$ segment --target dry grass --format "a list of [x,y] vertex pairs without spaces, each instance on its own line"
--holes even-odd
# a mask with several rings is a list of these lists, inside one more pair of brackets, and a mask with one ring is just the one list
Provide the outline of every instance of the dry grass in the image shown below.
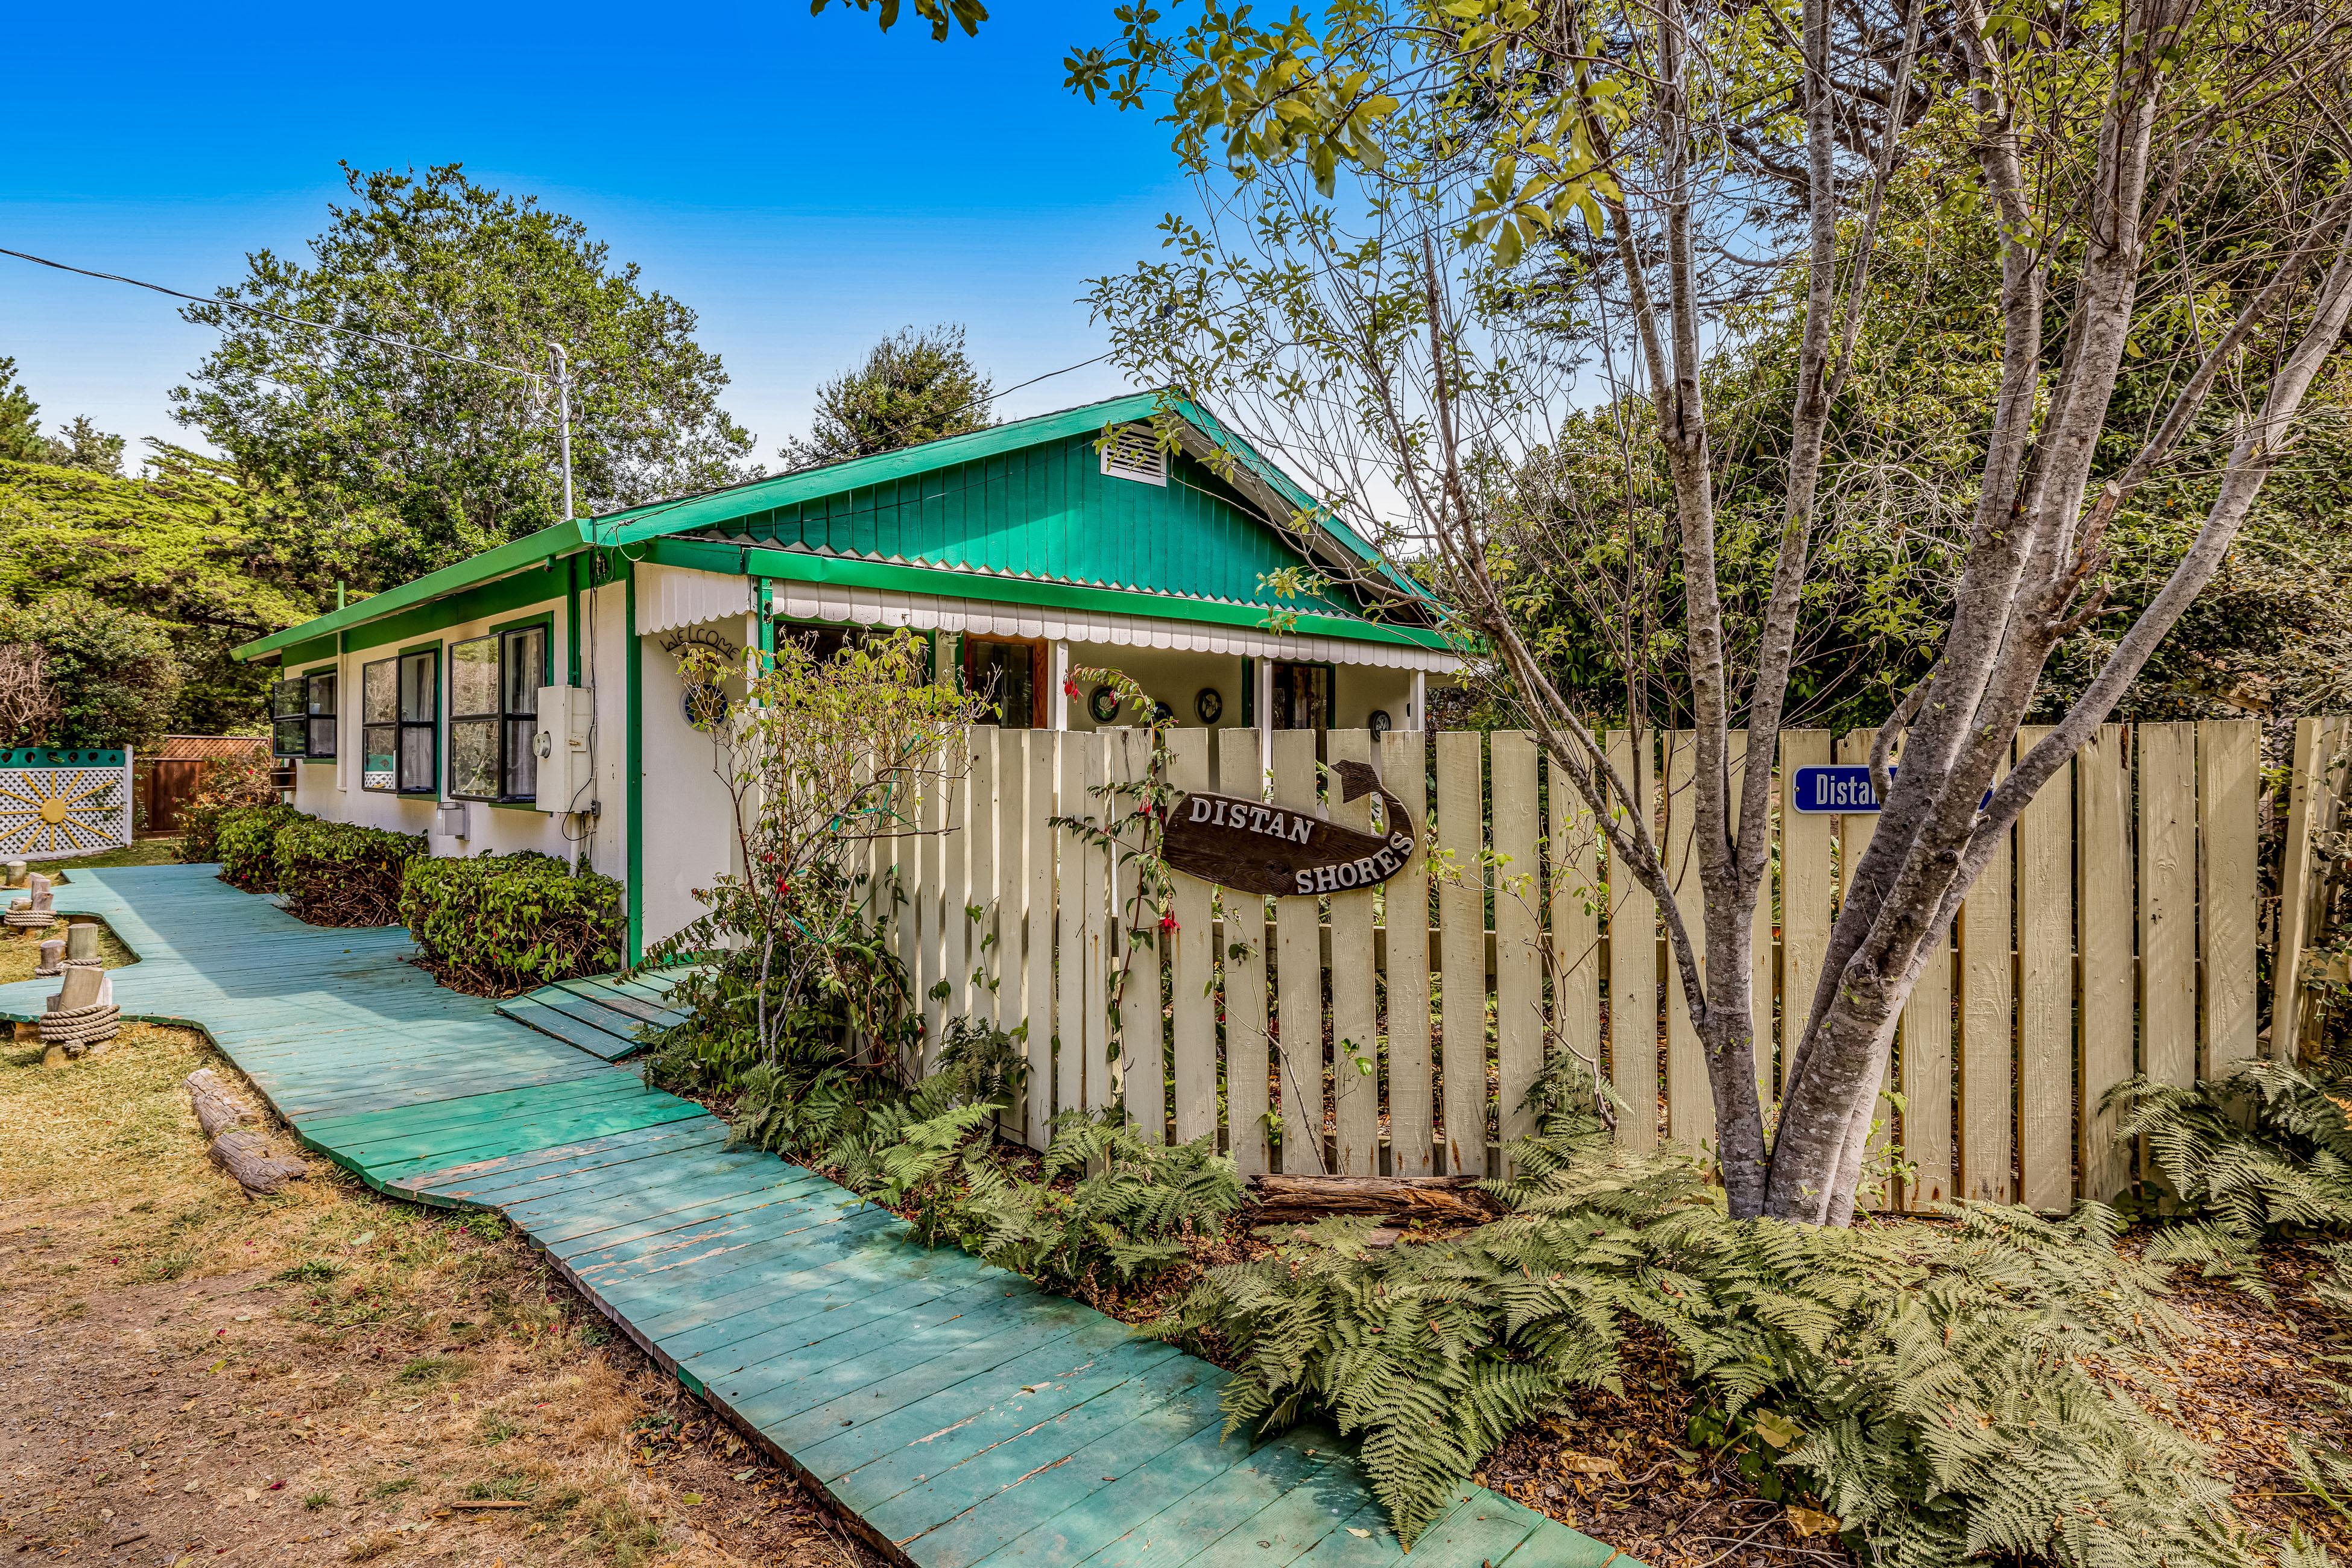
[[100,926],[100,952],[102,968],[117,968],[131,962],[133,956],[103,922],[88,916],[23,932],[7,927],[0,937],[0,985],[35,978],[40,942],[45,938],[64,936],[68,924],[90,923]]
[[[451,1215],[384,1199],[315,1159],[312,1178],[254,1201],[206,1163],[180,1080],[200,1065],[235,1074],[193,1031],[132,1025],[107,1055],[48,1069],[36,1047],[0,1045],[0,1552],[63,1548],[140,1563],[570,1564],[866,1564],[840,1521],[656,1373],[493,1215]],[[481,1500],[525,1505],[489,1511],[451,1506]]]

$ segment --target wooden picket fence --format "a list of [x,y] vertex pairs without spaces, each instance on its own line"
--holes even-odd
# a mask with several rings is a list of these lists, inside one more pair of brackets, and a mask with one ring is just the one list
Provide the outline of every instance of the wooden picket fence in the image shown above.
[[[1214,1134],[1244,1172],[1423,1174],[1499,1172],[1501,1147],[1531,1127],[1524,1100],[1551,1051],[1571,1050],[1599,1068],[1626,1106],[1617,1135],[1630,1144],[1711,1142],[1713,1108],[1702,1058],[1648,892],[1601,849],[1587,810],[1526,732],[1328,733],[1322,760],[1367,759],[1427,829],[1412,864],[1380,889],[1261,901],[1178,875],[1161,942],[1123,952],[1137,868],[1052,818],[1103,816],[1101,785],[1144,776],[1150,740],[1139,730],[1059,733],[974,728],[965,787],[924,802],[926,834],[886,842],[877,869],[895,872],[898,946],[923,997],[929,1041],[958,1014],[1026,1027],[1027,1100],[1006,1131],[1043,1147],[1057,1110],[1123,1104],[1138,1126],[1179,1142]],[[2135,1176],[2101,1097],[2136,1071],[2183,1084],[2257,1052],[2259,731],[2253,721],[2104,727],[2032,804],[1905,1009],[1881,1121],[1887,1171],[1873,1201],[1907,1208],[1968,1196],[2063,1211],[2079,1194],[2112,1197]],[[1758,1075],[1769,1107],[1785,1071],[1783,1020],[1802,1022],[1846,876],[1875,818],[1800,815],[1787,807],[1796,767],[1866,759],[1869,735],[1795,730],[1780,738],[1773,895],[1757,915]],[[1315,810],[1323,799],[1312,732],[1177,730],[1169,735],[1171,782]],[[1688,733],[1617,731],[1606,738],[1625,777],[1637,777],[1696,931]],[[1333,819],[1368,826],[1370,805],[1332,796]],[[1130,963],[1113,1026],[1114,967]]]

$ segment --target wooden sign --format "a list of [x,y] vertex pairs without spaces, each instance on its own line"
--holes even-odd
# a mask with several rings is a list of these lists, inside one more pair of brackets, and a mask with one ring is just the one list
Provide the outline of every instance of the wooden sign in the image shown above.
[[1402,803],[1380,786],[1377,773],[1366,763],[1349,761],[1333,765],[1346,801],[1376,792],[1382,804],[1386,831],[1376,833],[1345,828],[1313,815],[1258,801],[1202,792],[1183,795],[1172,805],[1163,837],[1161,852],[1171,868],[1243,892],[1279,896],[1312,896],[1371,887],[1395,875],[1410,859],[1416,846],[1412,822]]

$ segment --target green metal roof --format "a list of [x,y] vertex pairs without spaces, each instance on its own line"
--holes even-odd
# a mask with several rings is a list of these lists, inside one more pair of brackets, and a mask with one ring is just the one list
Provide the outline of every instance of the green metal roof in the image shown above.
[[[992,578],[1009,594],[1013,583],[1058,584],[1153,596],[1138,613],[1232,622],[1232,608],[1313,614],[1319,634],[1397,639],[1368,618],[1356,593],[1339,587],[1318,595],[1284,599],[1260,585],[1261,575],[1307,560],[1382,580],[1410,622],[1433,623],[1436,605],[1254,448],[1192,403],[1146,392],[858,458],[552,527],[237,649],[239,658],[261,658],[587,547],[634,549],[653,540],[696,536],[772,552],[953,571],[961,596],[988,599]],[[1164,486],[1102,474],[1097,441],[1106,426],[1147,421],[1162,409],[1173,410],[1187,429]],[[1304,542],[1288,526],[1297,514],[1313,518],[1313,538]],[[1425,630],[1402,640],[1434,641]]]

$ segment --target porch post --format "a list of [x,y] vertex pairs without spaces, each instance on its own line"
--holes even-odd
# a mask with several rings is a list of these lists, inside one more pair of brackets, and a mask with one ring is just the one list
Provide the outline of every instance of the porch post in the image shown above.
[[1055,640],[1052,646],[1049,727],[1053,731],[1066,731],[1069,728],[1068,697],[1066,688],[1070,668],[1070,646],[1066,641]]
[[1259,729],[1261,795],[1265,793],[1265,782],[1272,773],[1272,735],[1274,731],[1273,679],[1273,659],[1262,658],[1256,661],[1255,673],[1257,687],[1255,701]]
[[1426,710],[1426,671],[1416,668],[1412,674],[1409,706],[1407,728],[1415,731],[1425,731],[1428,727]]

